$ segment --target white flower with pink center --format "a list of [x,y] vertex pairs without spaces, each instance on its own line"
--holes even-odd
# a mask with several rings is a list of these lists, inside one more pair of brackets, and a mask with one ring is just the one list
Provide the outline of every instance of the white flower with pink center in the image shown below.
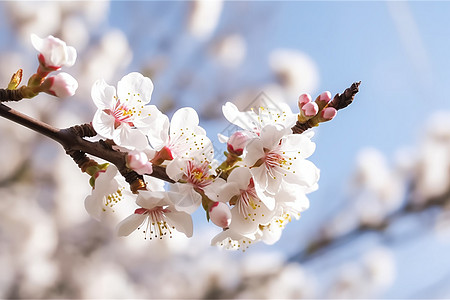
[[259,138],[253,140],[247,147],[247,153],[243,160],[244,166],[249,167],[254,179],[256,191],[261,198],[264,198],[266,194],[275,195],[280,189],[281,183],[284,182],[295,184],[303,188],[315,186],[319,178],[319,169],[311,162],[305,159],[315,151],[315,145],[306,135],[296,134],[286,134],[287,130],[281,127],[276,127],[272,125],[268,125],[263,127]]
[[148,147],[148,140],[144,133],[162,113],[153,105],[145,105],[150,102],[153,89],[153,84],[150,79],[137,72],[133,72],[125,76],[118,82],[117,89],[117,94],[115,88],[106,84],[105,80],[100,80],[94,83],[91,93],[92,98],[98,109],[94,117],[93,126],[97,133],[105,138],[112,139],[117,145],[133,149],[144,149]]
[[[253,178],[248,168],[238,167],[232,171],[227,180],[227,183],[220,188],[219,193],[219,201],[224,202],[230,202],[230,204],[235,206],[231,210],[232,217],[229,228],[244,235],[253,234],[258,230],[259,225],[263,225],[269,223],[275,213],[273,210],[275,202],[275,198],[267,196],[263,198],[266,201],[262,201],[256,192]],[[272,210],[268,208],[268,205],[264,202],[267,202],[272,206]]]
[[176,157],[188,157],[192,156],[192,153],[202,151],[206,148],[212,148],[210,140],[206,136],[206,132],[203,128],[199,126],[199,119],[196,111],[190,107],[178,109],[173,115],[170,124],[168,117],[162,113],[154,123],[154,126],[149,127],[146,133],[149,139],[151,145],[155,150],[160,151],[164,149],[161,153],[163,153],[165,159],[172,159]]
[[191,216],[184,212],[178,211],[173,205],[169,198],[169,194],[165,192],[151,191],[140,191],[136,201],[140,208],[136,209],[134,213],[125,219],[117,225],[117,232],[119,236],[127,236],[137,229],[142,229],[146,239],[155,239],[172,238],[174,230],[184,233],[187,237],[191,237],[193,232],[193,225]]
[[202,197],[203,195],[214,201],[218,201],[218,196],[217,192],[221,186],[225,184],[225,180],[216,176],[215,172],[212,168],[210,162],[197,156],[190,159],[176,158],[167,165],[166,172],[169,177],[176,182],[173,186],[173,189],[182,195],[178,198],[173,199],[176,208],[190,213],[194,212],[202,202]]

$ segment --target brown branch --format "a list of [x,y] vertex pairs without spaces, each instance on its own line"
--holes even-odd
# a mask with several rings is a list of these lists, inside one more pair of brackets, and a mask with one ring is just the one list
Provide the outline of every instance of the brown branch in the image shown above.
[[17,101],[19,101],[23,99],[22,91],[18,89],[13,90],[5,89],[0,89],[0,102]]
[[[338,110],[342,109],[346,107],[352,103],[356,94],[359,90],[359,86],[361,81],[354,83],[341,94],[336,94],[334,98],[328,103],[326,107],[332,107]],[[296,123],[292,128],[293,134],[300,134],[309,129],[316,126],[317,124],[312,122],[313,118],[303,123],[297,121]]]
[[[95,131],[90,124],[78,125],[65,129],[60,129],[30,117],[0,103],[0,116],[22,125],[32,130],[49,137],[63,146],[67,154],[71,156],[80,168],[85,171],[88,166],[96,163],[85,155],[88,154],[103,159],[115,165],[130,185],[132,190],[141,188],[145,186],[143,182],[143,177],[126,166],[127,153],[114,150],[110,147],[106,146],[107,142],[93,142],[83,139],[83,137],[89,137],[97,135]],[[175,182],[166,175],[164,167],[154,165],[153,172],[150,176],[169,182]]]

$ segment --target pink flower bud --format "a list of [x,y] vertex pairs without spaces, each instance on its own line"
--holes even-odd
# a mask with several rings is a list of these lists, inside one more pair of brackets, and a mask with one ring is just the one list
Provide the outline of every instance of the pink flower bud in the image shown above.
[[326,92],[321,93],[319,97],[320,102],[321,101],[324,101],[328,103],[331,99],[331,93],[328,91],[324,91]]
[[311,102],[312,100],[311,96],[309,94],[305,93],[306,94],[303,94],[299,96],[298,105],[300,109],[307,103]]
[[318,113],[319,109],[317,103],[313,102],[309,102],[305,104],[304,104],[302,108],[301,109],[303,115],[307,117],[311,117],[316,115]]
[[249,137],[240,131],[236,131],[228,140],[227,145],[227,150],[231,153],[236,155],[239,156],[243,154],[243,151],[248,141]]
[[54,96],[62,98],[69,97],[74,95],[78,87],[78,83],[75,78],[70,75],[66,73],[60,73],[58,74],[47,78],[42,85],[43,91]]
[[77,55],[75,48],[67,46],[65,42],[59,39],[52,36],[51,35],[43,39],[39,38],[36,34],[31,34],[31,40],[32,44],[37,51],[41,53],[38,56],[41,66],[49,71],[53,70],[57,70],[63,66],[72,66],[75,62]]
[[326,108],[322,110],[321,115],[321,119],[322,117],[323,121],[329,121],[333,119],[336,115],[337,114],[337,110],[335,108],[331,107],[326,107]]
[[230,225],[232,217],[231,212],[229,208],[225,203],[219,202],[214,202],[216,203],[212,204],[209,210],[209,215],[212,222],[216,225],[222,228],[226,228]]
[[151,174],[153,170],[152,165],[149,161],[147,155],[143,152],[136,151],[132,151],[128,154],[127,161],[127,166],[141,175],[147,174]]

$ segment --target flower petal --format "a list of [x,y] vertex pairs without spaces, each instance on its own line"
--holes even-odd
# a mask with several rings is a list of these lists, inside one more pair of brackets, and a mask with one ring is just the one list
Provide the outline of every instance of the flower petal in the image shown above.
[[154,86],[150,78],[145,77],[141,74],[137,72],[132,72],[125,76],[118,82],[117,89],[117,93],[118,97],[121,101],[128,102],[134,104],[146,104],[150,102]]
[[205,194],[210,200],[215,201],[219,201],[219,197],[218,193],[219,189],[227,182],[223,179],[218,177],[219,178],[215,178],[208,186],[206,186],[203,190]]
[[247,190],[249,184],[252,177],[252,175],[249,169],[244,167],[240,167],[233,169],[228,178],[227,177],[227,182],[229,183],[233,183],[237,184],[238,189],[245,190]]
[[116,94],[116,89],[112,86],[108,85],[103,79],[101,80],[97,80],[93,85],[91,89],[91,96],[95,105],[96,105],[99,110],[113,110],[116,102],[115,96]]
[[170,200],[175,205],[176,210],[185,212],[191,214],[200,206],[202,198],[200,194],[194,191],[192,187],[188,184],[183,184],[177,183],[172,185],[172,189],[176,192],[180,194],[175,197],[171,196],[176,194],[169,194]]
[[225,203],[231,200],[231,198],[235,196],[235,195],[239,195],[239,187],[237,183],[228,181],[228,182],[221,186],[218,190],[218,201]]
[[186,160],[181,158],[174,158],[173,160],[169,162],[166,168],[166,173],[172,180],[177,181],[181,179],[185,173],[186,167]]
[[185,234],[188,237],[192,237],[193,233],[193,226],[192,217],[188,214],[184,212],[180,212],[174,211],[165,214],[169,224],[174,226],[176,230],[181,232]]
[[105,113],[105,112],[101,110],[97,110],[97,111],[94,116],[92,124],[96,132],[101,136],[108,139],[112,139],[113,138],[115,121],[114,117]]
[[123,124],[113,131],[113,139],[116,144],[120,146],[127,147],[133,150],[135,149],[139,150],[143,150],[149,146],[147,138],[140,130],[131,128],[128,124],[121,123]]
[[132,214],[126,218],[117,225],[116,229],[118,236],[127,236],[137,229],[145,220],[147,216],[143,214]]
[[193,108],[189,107],[185,107],[177,110],[173,115],[171,120],[170,129],[170,135],[177,135],[181,132],[189,130],[195,132],[199,124],[199,118],[197,112]]
[[315,150],[316,146],[314,142],[313,142],[307,137],[301,134],[291,134],[284,137],[282,141],[282,145],[283,149],[293,150],[295,151],[286,151],[287,156],[295,156],[303,158],[307,158],[312,155]]

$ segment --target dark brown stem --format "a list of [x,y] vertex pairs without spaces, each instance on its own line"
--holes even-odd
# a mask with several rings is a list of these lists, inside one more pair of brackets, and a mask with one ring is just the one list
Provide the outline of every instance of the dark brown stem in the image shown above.
[[0,102],[17,101],[19,101],[23,99],[22,91],[19,89],[12,90],[6,89],[0,89]]
[[[84,171],[93,162],[85,155],[88,154],[103,159],[115,165],[128,182],[131,184],[133,180],[140,179],[142,182],[142,176],[129,169],[126,165],[127,153],[114,150],[110,147],[104,146],[105,142],[93,142],[83,139],[83,136],[93,136],[95,132],[89,124],[79,125],[65,129],[56,128],[43,122],[30,117],[0,103],[0,116],[22,125],[30,129],[46,136],[54,140],[63,146],[67,154],[71,156],[80,168]],[[153,173],[148,175],[169,182],[174,182],[167,175],[164,167],[154,165],[153,168]]]
[[[359,86],[361,81],[354,83],[341,94],[336,94],[334,98],[328,103],[327,107],[332,107],[338,110],[342,109],[346,107],[352,103],[356,94],[359,90]],[[311,122],[312,118],[305,123],[302,123],[298,121],[296,123],[291,129],[294,134],[300,134],[316,125]]]

